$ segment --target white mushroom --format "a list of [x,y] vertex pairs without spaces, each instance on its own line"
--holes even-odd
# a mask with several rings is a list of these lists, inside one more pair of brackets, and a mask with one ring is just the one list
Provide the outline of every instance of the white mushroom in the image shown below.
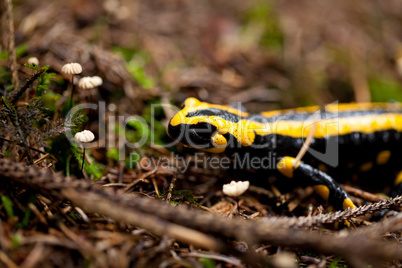
[[82,72],[82,68],[80,64],[78,63],[69,63],[67,64],[66,64],[62,67],[61,72],[65,74],[72,74],[72,75],[76,74],[80,74]]
[[[74,138],[77,142],[82,143],[87,143],[93,141],[95,137],[93,133],[92,132],[88,130],[84,130],[84,131],[79,132],[75,134]],[[81,170],[82,172],[83,168],[85,160],[85,148],[84,146],[83,153],[83,157]]]
[[92,77],[93,83],[95,86],[99,86],[103,84],[103,81],[101,77],[97,76],[94,76]]
[[239,196],[245,192],[249,187],[249,181],[241,181],[235,182],[237,181],[231,181],[231,183],[223,185],[223,192],[225,195],[232,196],[234,197]]
[[89,89],[102,85],[103,82],[101,78],[97,76],[91,77],[87,76],[80,79],[78,83],[78,86],[83,89]]
[[39,65],[39,61],[38,58],[34,57],[30,57],[27,61],[28,64],[32,64]]
[[75,134],[74,139],[78,142],[83,143],[87,143],[93,141],[95,138],[94,134],[90,131],[89,130],[86,130],[79,132]]
[[75,89],[74,82],[74,76],[75,74],[79,74],[82,72],[82,68],[80,64],[78,63],[69,63],[67,64],[66,64],[62,67],[61,72],[65,74],[70,74],[71,76],[71,81],[72,87],[71,91],[69,107],[72,108],[74,89]]
[[84,77],[79,80],[78,84],[79,88],[84,89],[90,89],[95,87],[94,81],[93,81],[92,77],[90,77],[86,76],[88,77]]

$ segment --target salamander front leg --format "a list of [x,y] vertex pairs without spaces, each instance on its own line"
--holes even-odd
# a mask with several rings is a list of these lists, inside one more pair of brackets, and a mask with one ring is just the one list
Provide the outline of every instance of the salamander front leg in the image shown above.
[[284,157],[278,162],[277,167],[278,171],[285,176],[292,179],[298,180],[302,185],[306,186],[311,185],[318,194],[332,205],[338,210],[350,208],[355,208],[355,206],[351,200],[348,195],[339,185],[334,179],[327,174],[311,166],[300,161],[294,168],[293,166],[296,161],[294,157]]

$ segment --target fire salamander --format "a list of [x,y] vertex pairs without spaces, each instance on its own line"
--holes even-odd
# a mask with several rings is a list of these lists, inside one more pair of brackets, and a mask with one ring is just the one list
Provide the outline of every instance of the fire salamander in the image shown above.
[[[225,153],[230,156],[238,155],[243,156],[249,154],[253,156],[263,157],[269,155],[277,157],[275,169],[279,174],[297,182],[302,186],[311,185],[317,193],[337,209],[346,209],[355,207],[348,195],[333,178],[341,178],[345,176],[340,171],[369,175],[376,169],[388,171],[392,170],[394,181],[393,195],[402,194],[402,172],[398,173],[398,162],[402,157],[402,103],[366,103],[330,104],[322,108],[316,106],[251,114],[232,107],[211,104],[189,97],[184,104],[184,108],[177,113],[170,121],[168,128],[168,134],[173,138],[186,146],[214,153]],[[308,152],[303,156],[302,161],[297,161],[295,157],[301,149],[306,138],[312,130],[311,141],[308,147]],[[375,183],[384,182],[384,176],[375,177]]]

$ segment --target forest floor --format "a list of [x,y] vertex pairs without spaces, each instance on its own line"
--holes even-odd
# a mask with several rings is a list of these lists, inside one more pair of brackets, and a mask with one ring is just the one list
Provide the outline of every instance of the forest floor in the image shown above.
[[[402,2],[305,1],[205,1],[173,0],[132,1],[128,0],[13,1],[12,12],[7,12],[7,0],[1,2],[0,55],[0,182],[0,267],[337,267],[402,267],[402,218],[401,214],[402,198],[391,199],[373,194],[384,190],[365,191],[364,184],[346,179],[344,187],[359,208],[337,212],[309,187],[301,188],[277,181],[276,177],[261,171],[213,167],[211,159],[223,162],[221,156],[203,153],[173,143],[165,131],[169,121],[186,98],[193,97],[215,104],[234,105],[241,103],[249,112],[256,112],[338,102],[402,101]],[[233,181],[250,181],[250,188],[240,197],[230,197],[222,193],[222,186]],[[94,133],[95,141],[85,151],[85,162],[82,171],[83,145],[74,141],[74,134],[87,129]],[[78,82],[85,76],[99,76],[103,82],[87,89]],[[63,66],[72,62],[79,63],[83,71],[72,76],[62,71]],[[15,52],[10,46],[10,38],[15,40]]]

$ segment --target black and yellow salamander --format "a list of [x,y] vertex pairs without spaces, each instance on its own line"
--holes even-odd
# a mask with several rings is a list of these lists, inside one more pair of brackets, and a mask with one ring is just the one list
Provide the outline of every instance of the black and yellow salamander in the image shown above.
[[[241,110],[231,107],[206,103],[193,98],[188,98],[184,103],[184,107],[171,119],[168,128],[168,134],[173,138],[186,146],[214,153],[225,153],[230,156],[237,154],[243,156],[249,154],[253,156],[263,157],[268,155],[277,159],[274,169],[284,176],[296,181],[301,185],[312,185],[315,191],[337,209],[355,208],[355,206],[347,194],[333,178],[338,178],[343,176],[341,171],[356,172],[370,174],[376,167],[388,171],[392,168],[394,183],[393,194],[402,194],[402,173],[397,173],[402,166],[402,103],[368,103],[330,104],[322,108],[315,106],[250,114]],[[309,145],[309,152],[304,155],[301,161],[297,161],[295,157],[301,149],[306,138],[312,130],[311,141]],[[376,177],[376,182],[383,181],[383,177]]]

